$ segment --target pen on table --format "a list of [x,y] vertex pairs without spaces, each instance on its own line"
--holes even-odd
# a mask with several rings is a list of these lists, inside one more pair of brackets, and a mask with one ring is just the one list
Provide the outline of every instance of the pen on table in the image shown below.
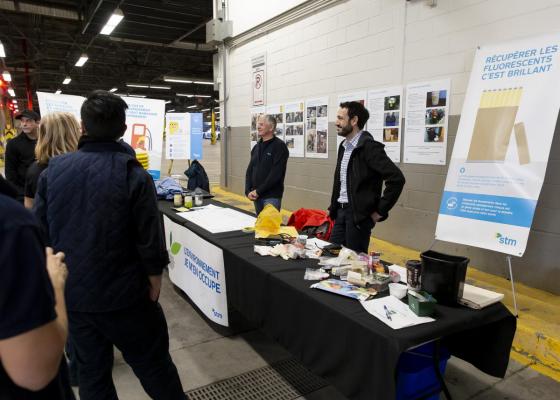
[[388,308],[385,304],[384,307],[386,315],[387,318],[392,321],[392,320],[389,309]]

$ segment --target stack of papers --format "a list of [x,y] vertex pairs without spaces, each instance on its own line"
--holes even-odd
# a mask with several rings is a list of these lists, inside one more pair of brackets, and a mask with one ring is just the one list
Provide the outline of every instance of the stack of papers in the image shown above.
[[387,296],[382,298],[365,301],[361,301],[362,306],[366,309],[366,311],[380,320],[389,326],[393,329],[399,329],[412,326],[435,321],[435,319],[428,317],[419,317],[404,303],[395,297],[393,296]]
[[233,209],[220,207],[211,204],[203,207],[194,207],[188,212],[177,213],[177,215],[203,228],[212,233],[219,233],[240,230],[246,227],[255,225],[256,218]]
[[504,298],[504,294],[499,293],[473,286],[468,284],[464,284],[463,297],[459,301],[459,303],[468,307],[475,309],[481,309],[490,305],[496,303],[500,301]]

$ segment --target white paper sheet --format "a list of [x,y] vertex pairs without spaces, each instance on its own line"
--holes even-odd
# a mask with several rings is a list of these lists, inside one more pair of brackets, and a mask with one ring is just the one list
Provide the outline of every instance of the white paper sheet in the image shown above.
[[[386,297],[375,299],[368,301],[361,301],[362,306],[366,309],[366,311],[380,320],[389,326],[393,329],[398,329],[435,321],[435,319],[428,317],[419,317],[404,303],[395,297],[393,296],[386,296]],[[388,318],[387,311],[388,311],[391,319]]]
[[256,221],[255,217],[248,215],[232,209],[219,207],[212,205],[208,205],[191,211],[177,214],[179,216],[203,228],[212,233],[219,233],[240,230],[246,227],[254,226]]

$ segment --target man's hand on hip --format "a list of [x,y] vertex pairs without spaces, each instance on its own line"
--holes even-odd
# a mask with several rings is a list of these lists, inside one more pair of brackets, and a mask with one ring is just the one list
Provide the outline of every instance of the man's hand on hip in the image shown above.
[[159,299],[159,297],[161,289],[162,279],[162,275],[150,275],[149,278],[149,296],[152,301],[155,302]]
[[383,218],[379,213],[375,212],[371,215],[372,220],[376,223],[380,221]]

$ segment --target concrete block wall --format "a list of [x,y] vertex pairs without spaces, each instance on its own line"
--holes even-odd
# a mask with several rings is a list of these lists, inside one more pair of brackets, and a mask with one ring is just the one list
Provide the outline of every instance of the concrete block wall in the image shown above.
[[[348,0],[230,50],[228,61],[228,94],[227,109],[229,130],[227,134],[227,188],[235,192],[243,194],[246,167],[249,159],[249,114],[251,98],[250,57],[267,52],[267,103],[271,104],[329,95],[329,159],[293,158],[289,160],[283,206],[288,209],[307,208],[326,208],[329,203],[336,157],[336,130],[334,126],[338,94],[432,79],[451,78],[451,89],[447,162],[451,155],[476,46],[542,34],[560,31],[560,0],[438,0],[438,7],[430,8],[427,1],[383,0]],[[560,130],[557,126],[544,185],[539,201],[526,253],[523,258],[513,258],[513,265],[518,279],[531,286],[560,294],[560,289],[555,283],[560,279],[560,208],[558,200],[560,196]],[[440,201],[448,166],[421,165],[400,163],[408,182],[388,221],[375,227],[374,236],[420,250],[426,249],[433,240]],[[500,275],[505,273],[505,257],[501,254],[454,244],[436,243],[435,250],[465,255],[471,258],[471,263],[483,270]],[[226,183],[226,168],[223,164],[222,185]]]

